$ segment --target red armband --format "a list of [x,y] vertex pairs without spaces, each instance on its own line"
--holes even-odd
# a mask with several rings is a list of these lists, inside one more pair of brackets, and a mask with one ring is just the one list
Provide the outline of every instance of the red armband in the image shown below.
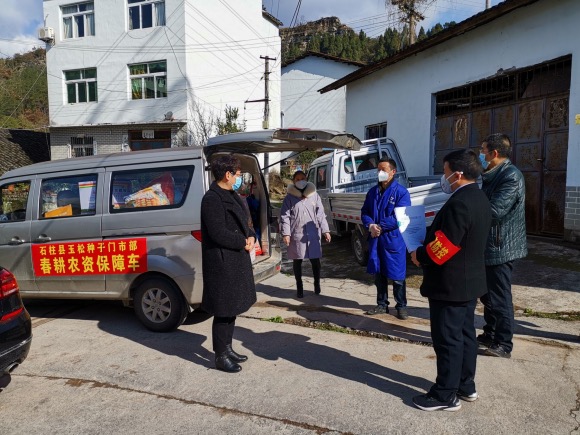
[[454,256],[461,248],[453,244],[445,235],[442,231],[436,231],[435,234],[436,238],[426,246],[426,250],[428,255],[431,259],[434,262],[438,265],[442,265]]

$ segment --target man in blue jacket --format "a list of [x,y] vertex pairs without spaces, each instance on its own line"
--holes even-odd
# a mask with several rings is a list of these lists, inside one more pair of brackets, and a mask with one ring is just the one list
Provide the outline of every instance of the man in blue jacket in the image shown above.
[[378,164],[378,184],[368,191],[364,204],[361,210],[361,221],[370,234],[368,243],[369,251],[369,258],[367,268],[368,273],[375,275],[375,284],[377,288],[377,306],[365,313],[371,315],[388,313],[388,280],[393,280],[393,295],[396,303],[397,317],[403,320],[408,318],[406,294],[406,246],[399,230],[394,208],[411,205],[409,192],[395,180],[396,168],[396,163],[393,159],[381,158]]
[[483,142],[480,151],[480,159],[484,168],[482,189],[488,198],[491,205],[492,215],[492,222],[487,242],[485,255],[486,275],[488,293],[481,298],[484,308],[484,318],[486,323],[483,328],[484,332],[477,339],[484,355],[497,357],[510,358],[513,345],[514,312],[512,299],[511,280],[514,260],[525,257],[527,253],[527,246],[525,212],[525,181],[521,172],[510,162],[511,142],[507,135],[499,133],[488,136]]

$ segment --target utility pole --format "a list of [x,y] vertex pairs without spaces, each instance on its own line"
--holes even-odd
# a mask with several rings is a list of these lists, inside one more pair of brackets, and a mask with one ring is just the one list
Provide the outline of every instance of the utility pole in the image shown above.
[[390,0],[391,4],[397,7],[402,15],[401,21],[408,23],[409,29],[409,35],[408,44],[411,45],[416,42],[416,23],[425,19],[425,18],[417,9],[417,5],[424,2],[426,0]]
[[491,0],[486,0],[486,9],[489,9],[491,6]]
[[267,56],[260,56],[260,58],[265,60],[265,70],[264,74],[265,88],[265,103],[264,112],[263,129],[268,129],[269,127],[269,81],[270,70],[269,69],[269,61],[271,60],[275,61],[277,58],[271,58]]
[[[264,99],[252,100],[246,100],[246,103],[260,102],[264,102],[264,116],[262,124],[263,129],[269,129],[269,116],[270,112],[269,107],[269,77],[270,73],[269,66],[269,61],[271,60],[275,61],[277,58],[271,58],[268,56],[260,56],[260,59],[265,59],[265,68],[264,77],[265,89],[264,93],[265,97]],[[266,181],[267,185],[269,184],[268,175],[269,157],[268,153],[264,153],[264,174]]]

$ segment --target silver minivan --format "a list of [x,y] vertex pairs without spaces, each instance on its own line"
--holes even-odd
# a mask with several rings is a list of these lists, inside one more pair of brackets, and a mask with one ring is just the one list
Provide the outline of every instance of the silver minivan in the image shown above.
[[189,312],[201,303],[203,293],[201,259],[200,202],[212,181],[210,169],[212,159],[224,153],[233,153],[241,160],[244,184],[238,192],[247,199],[249,213],[259,241],[253,266],[256,283],[279,271],[281,261],[277,222],[273,217],[265,181],[255,153],[335,149],[358,149],[361,143],[355,136],[340,132],[291,129],[278,129],[231,134],[211,138],[206,147],[187,147],[103,155],[45,162],[9,171],[0,178],[0,265],[12,271],[19,283],[23,298],[100,299],[119,300],[134,307],[136,315],[147,328],[156,331],[170,331],[180,326]]

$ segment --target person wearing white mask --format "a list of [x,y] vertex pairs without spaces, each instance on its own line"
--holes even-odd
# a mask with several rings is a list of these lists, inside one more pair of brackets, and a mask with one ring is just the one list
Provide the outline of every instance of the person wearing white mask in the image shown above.
[[388,287],[388,280],[392,280],[394,300],[398,318],[402,320],[408,319],[406,293],[406,246],[400,232],[395,214],[395,207],[411,206],[410,195],[406,188],[398,183],[395,179],[396,171],[396,163],[393,159],[381,158],[378,164],[377,185],[368,191],[361,212],[361,221],[368,230],[370,236],[368,241],[369,253],[367,272],[375,276],[375,283],[377,290],[377,306],[367,311],[367,315],[385,314],[389,312]]
[[320,277],[321,271],[321,263],[320,259],[322,255],[321,240],[322,234],[327,242],[332,241],[322,202],[314,185],[306,180],[306,174],[299,170],[293,174],[293,184],[288,186],[287,193],[282,205],[280,216],[281,232],[283,236],[283,241],[287,247],[287,258],[293,260],[293,267],[297,288],[297,298],[303,298],[302,263],[304,258],[308,258],[311,264],[314,278],[314,290],[316,295],[321,293]]
[[413,397],[414,406],[426,411],[458,411],[461,407],[461,401],[474,402],[479,398],[476,388],[475,379],[478,348],[474,320],[474,316],[477,299],[486,293],[485,246],[492,218],[492,211],[489,200],[476,183],[482,172],[482,166],[477,154],[473,150],[461,149],[450,152],[444,158],[444,174],[441,179],[442,190],[452,194],[437,214],[426,235],[423,244],[410,254],[414,265],[423,267],[423,281],[420,287],[421,295],[428,298],[429,306],[431,335],[436,356],[437,375],[435,382],[427,393]]

